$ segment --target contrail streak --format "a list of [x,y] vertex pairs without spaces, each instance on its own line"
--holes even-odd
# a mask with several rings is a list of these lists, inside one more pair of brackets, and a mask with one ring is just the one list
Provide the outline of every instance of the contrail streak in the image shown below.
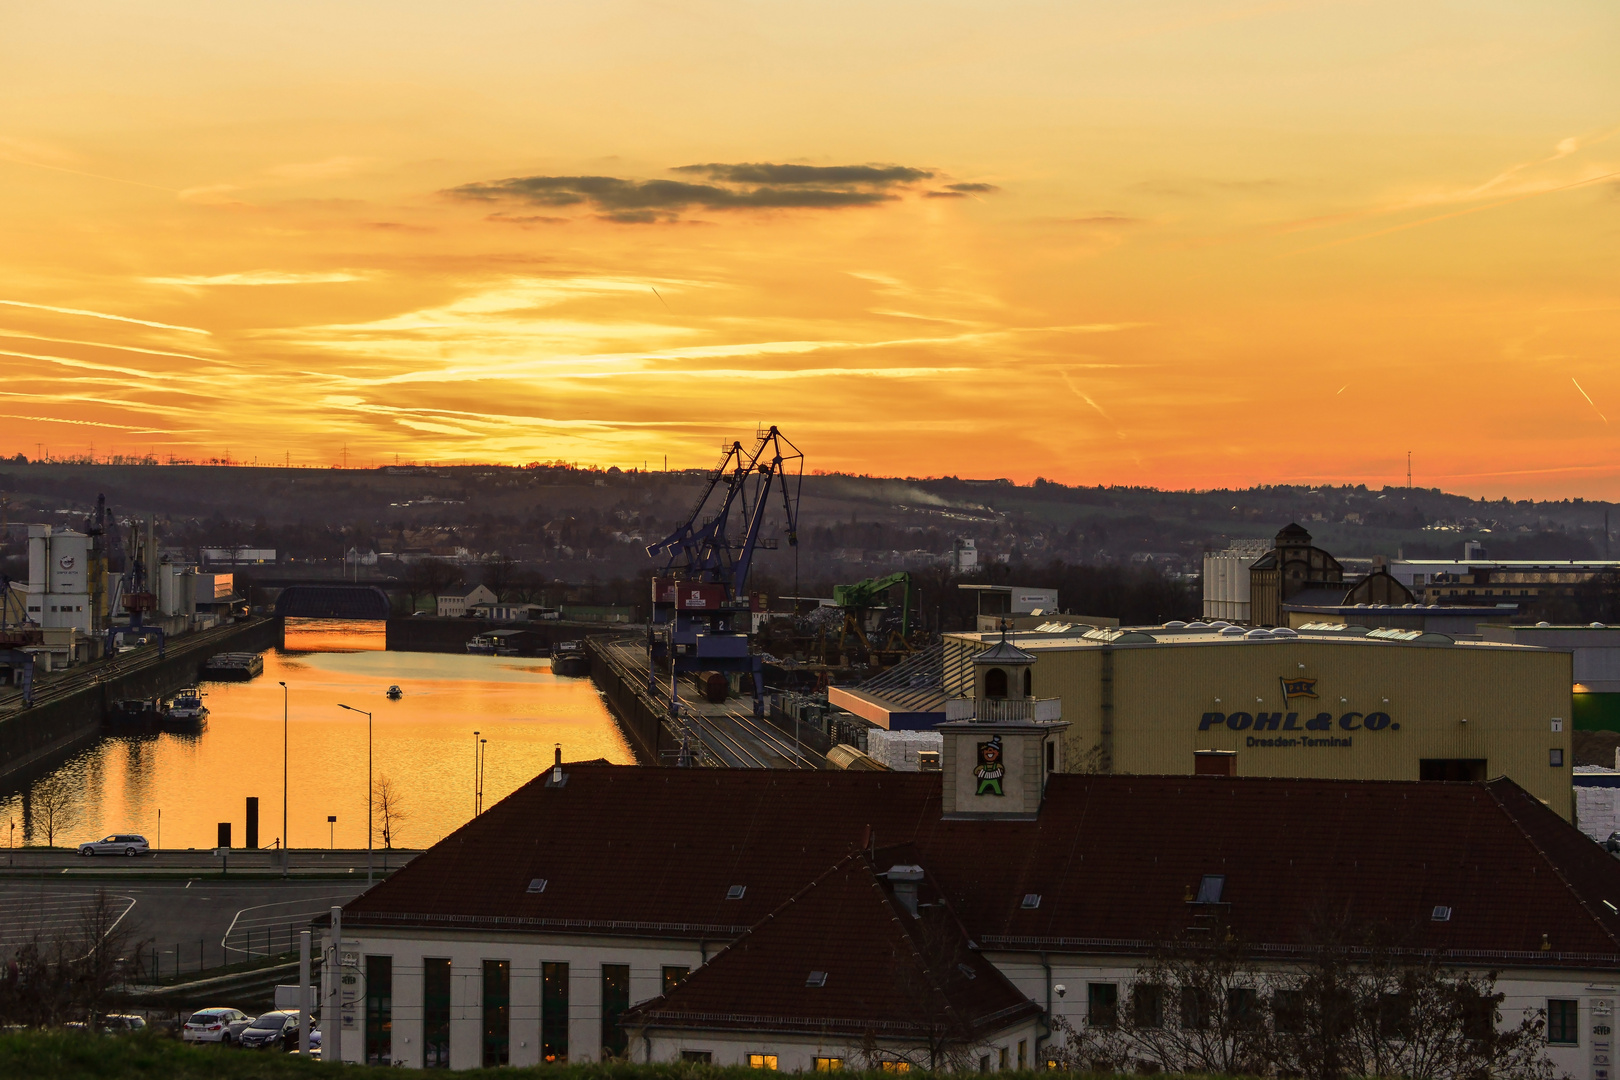
[[1578,390],[1598,414],[1605,424],[1608,424],[1607,418],[1598,408],[1595,403],[1574,377],[1571,376],[1572,381]]
[[145,326],[211,336],[209,331],[201,329],[114,315],[81,309],[64,308],[18,301],[0,300],[1,305],[41,310],[65,314],[76,315]]

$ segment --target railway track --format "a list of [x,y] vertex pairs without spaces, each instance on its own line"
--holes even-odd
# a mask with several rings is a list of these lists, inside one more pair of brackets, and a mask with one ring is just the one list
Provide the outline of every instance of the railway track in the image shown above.
[[[682,724],[696,743],[701,763],[737,768],[776,768],[817,769],[823,766],[812,753],[795,746],[790,738],[770,724],[740,710],[729,710],[718,716],[705,713],[700,705],[683,701]],[[636,645],[614,643],[608,646],[621,664],[645,684],[648,671],[646,657]]]
[[[237,624],[229,623],[177,639],[166,648],[164,655],[160,657],[156,650],[145,649],[99,662],[92,667],[69,673],[61,680],[51,680],[35,686],[33,694],[33,708],[72,696],[111,680],[158,665],[171,659],[184,658],[193,654],[208,654],[217,642],[230,636],[239,628]],[[0,713],[23,709],[21,690],[15,690],[0,696]]]

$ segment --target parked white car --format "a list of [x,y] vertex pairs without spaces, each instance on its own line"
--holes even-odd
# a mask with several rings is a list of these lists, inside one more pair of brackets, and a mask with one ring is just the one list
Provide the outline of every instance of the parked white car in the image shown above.
[[146,839],[142,836],[134,834],[115,834],[98,841],[81,844],[78,849],[80,856],[111,855],[123,855],[131,857],[150,853],[150,848]]
[[241,1031],[248,1027],[255,1019],[233,1008],[206,1008],[193,1013],[182,1027],[182,1040],[186,1042],[213,1042],[228,1044],[236,1041]]

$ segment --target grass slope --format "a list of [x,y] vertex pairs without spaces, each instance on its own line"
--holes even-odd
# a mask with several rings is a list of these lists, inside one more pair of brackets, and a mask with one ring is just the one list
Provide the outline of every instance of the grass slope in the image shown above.
[[[124,1037],[94,1037],[76,1033],[45,1031],[12,1031],[0,1033],[0,1076],[44,1080],[125,1080],[130,1077],[157,1080],[278,1080],[282,1078],[332,1076],[331,1069],[316,1061],[305,1061],[286,1054],[188,1045],[153,1033]],[[453,1074],[459,1078],[544,1078],[548,1080],[759,1080],[759,1071],[740,1068],[718,1068],[686,1064],[646,1065],[610,1063],[471,1070]],[[350,1080],[397,1078],[399,1073],[389,1068],[347,1066],[340,1073]],[[853,1080],[864,1077],[893,1079],[895,1073],[863,1073],[851,1071],[843,1074]],[[1034,1080],[1034,1073],[1000,1074],[1009,1079]]]

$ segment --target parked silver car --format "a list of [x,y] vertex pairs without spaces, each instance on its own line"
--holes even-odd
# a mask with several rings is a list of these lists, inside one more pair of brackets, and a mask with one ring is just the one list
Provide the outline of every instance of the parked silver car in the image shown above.
[[182,1027],[182,1040],[188,1042],[215,1042],[225,1044],[236,1042],[241,1032],[253,1022],[254,1018],[232,1008],[206,1008],[193,1013]]
[[150,853],[150,848],[146,839],[142,836],[134,834],[115,834],[98,841],[88,842],[80,845],[78,851],[81,856],[114,855],[136,856]]

